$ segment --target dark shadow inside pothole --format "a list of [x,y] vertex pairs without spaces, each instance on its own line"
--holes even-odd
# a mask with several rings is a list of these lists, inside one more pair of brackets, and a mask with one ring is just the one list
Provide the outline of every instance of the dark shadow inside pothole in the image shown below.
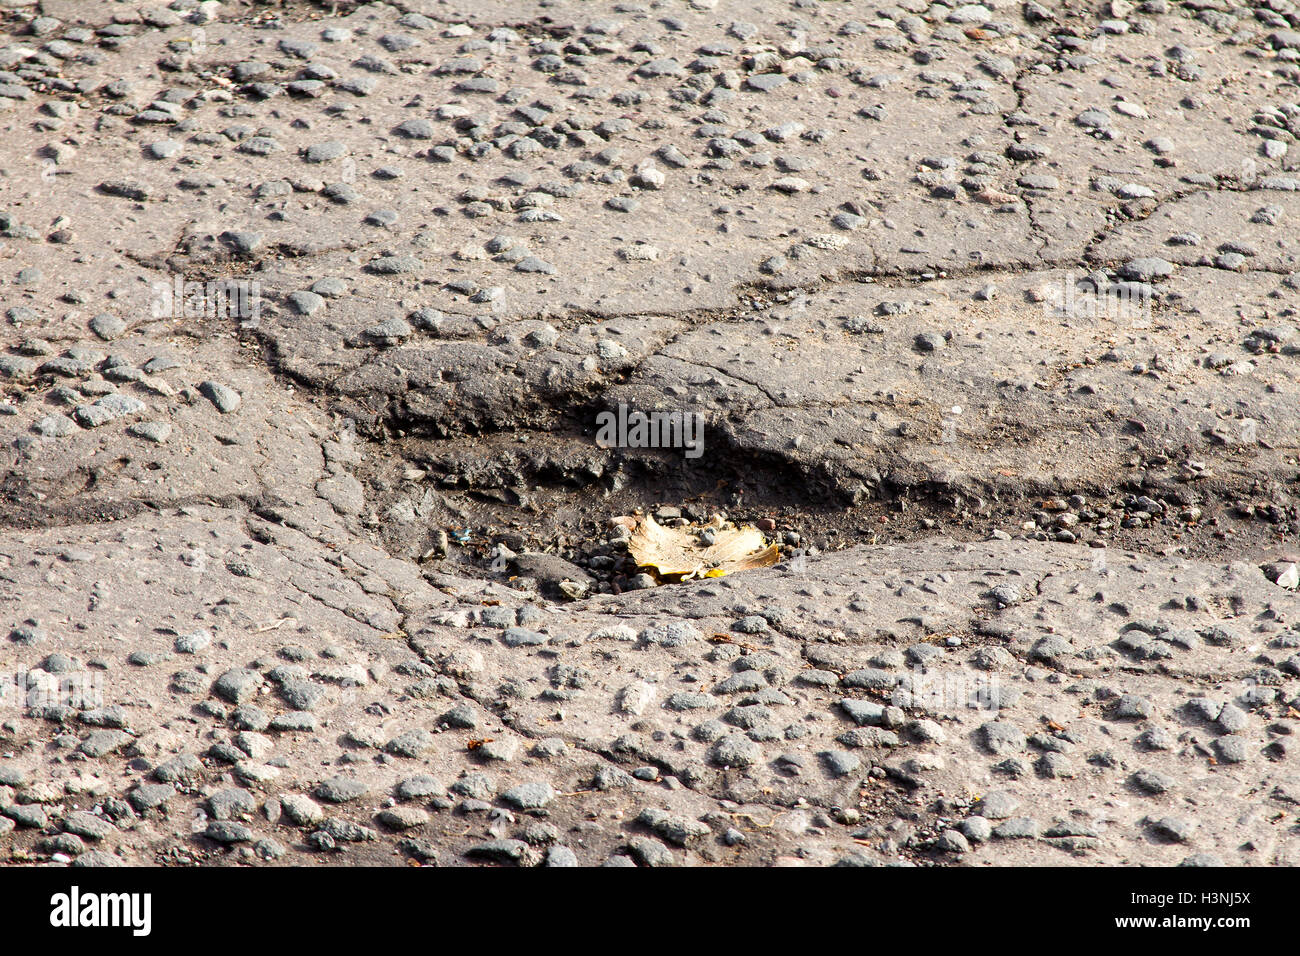
[[735,446],[725,426],[708,430],[706,453],[692,458],[683,448],[601,447],[592,431],[598,406],[579,404],[564,410],[520,409],[520,418],[487,432],[446,435],[419,418],[372,416],[357,435],[367,446],[356,473],[366,492],[366,512],[360,520],[392,555],[419,563],[426,574],[444,572],[494,579],[554,601],[648,585],[612,532],[611,519],[642,513],[701,524],[720,514],[736,524],[756,524],[787,558],[856,546],[906,542],[941,537],[970,541],[1021,535],[1076,545],[1082,561],[1098,562],[1098,547],[1198,554],[1251,553],[1283,525],[1238,513],[1214,492],[1200,493],[1204,508],[1183,509],[1181,490],[1151,504],[1162,492],[1142,487],[1061,489],[1048,499],[1002,487],[992,478],[987,488],[953,487],[910,470],[890,471],[888,450],[880,449],[873,470],[862,474],[843,461],[805,461],[783,455],[775,443],[768,452]]

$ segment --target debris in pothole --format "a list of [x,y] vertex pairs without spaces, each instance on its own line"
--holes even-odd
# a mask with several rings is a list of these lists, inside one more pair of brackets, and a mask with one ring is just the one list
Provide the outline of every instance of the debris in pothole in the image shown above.
[[650,514],[635,518],[616,519],[631,531],[627,549],[638,567],[646,569],[661,581],[687,581],[697,578],[713,578],[740,571],[772,566],[781,559],[778,545],[767,543],[761,531],[751,526],[737,527],[716,516],[704,525],[684,524],[678,527],[660,526]]

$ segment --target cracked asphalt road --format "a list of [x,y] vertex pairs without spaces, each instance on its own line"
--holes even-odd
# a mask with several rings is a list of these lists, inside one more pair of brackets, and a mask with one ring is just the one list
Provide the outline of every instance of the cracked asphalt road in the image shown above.
[[[1290,0],[872,5],[828,0],[407,0],[403,3],[0,1],[0,609],[0,855],[11,864],[126,865],[1281,865],[1297,863],[1300,782],[1290,741],[1300,720],[1298,239],[1300,8]],[[630,558],[619,516],[641,513],[669,525],[754,522],[783,553],[774,567],[660,587]],[[618,408],[699,416],[705,452],[598,445],[597,415]]]

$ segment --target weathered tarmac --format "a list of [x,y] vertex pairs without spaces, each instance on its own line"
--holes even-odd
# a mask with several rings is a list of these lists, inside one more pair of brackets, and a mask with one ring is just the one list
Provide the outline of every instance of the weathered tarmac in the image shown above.
[[[60,865],[1289,865],[1300,861],[1300,772],[1290,742],[1300,722],[1300,278],[1300,7],[1291,0],[880,5],[826,0],[404,0],[400,3],[0,1],[0,861]],[[684,526],[718,515],[760,527],[783,552],[777,567],[648,588],[615,518],[639,513]],[[703,454],[597,443],[597,415],[618,408],[699,416]]]

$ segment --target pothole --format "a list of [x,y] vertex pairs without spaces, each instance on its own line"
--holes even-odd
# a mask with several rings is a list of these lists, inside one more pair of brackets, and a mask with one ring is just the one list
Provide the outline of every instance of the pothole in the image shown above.
[[[1107,551],[1133,551],[1211,560],[1294,561],[1294,535],[1300,519],[1296,496],[1284,487],[1222,482],[1203,487],[1148,487],[1137,477],[1110,487],[1065,488],[1047,497],[1011,490],[986,498],[931,484],[917,486],[885,480],[876,494],[856,500],[830,477],[807,475],[788,462],[715,452],[702,462],[686,460],[679,450],[607,450],[590,439],[553,432],[526,431],[442,440],[405,436],[372,441],[357,473],[368,491],[372,529],[390,552],[432,571],[452,570],[484,576],[556,600],[673,583],[649,578],[629,554],[621,518],[647,515],[671,526],[702,526],[715,519],[760,529],[785,563],[860,545],[897,544],[943,538],[974,542],[1001,535],[1076,545],[1082,560],[1105,568]],[[577,591],[559,587],[565,580],[585,582]]]

